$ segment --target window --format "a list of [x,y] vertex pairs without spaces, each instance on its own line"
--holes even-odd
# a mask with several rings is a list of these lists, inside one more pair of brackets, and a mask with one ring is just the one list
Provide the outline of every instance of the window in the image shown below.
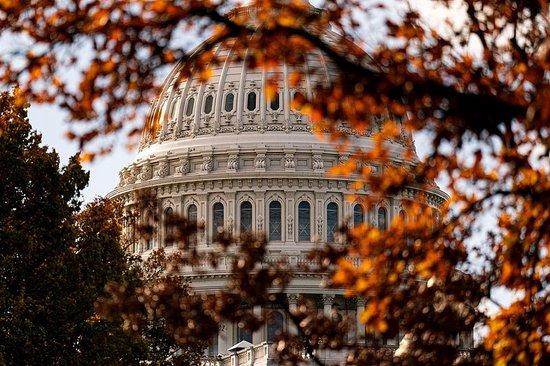
[[251,232],[252,230],[252,204],[248,201],[246,201],[241,203],[240,212],[240,232],[242,233],[247,232]]
[[[198,219],[197,210],[197,206],[194,204],[192,204],[188,206],[187,211],[187,219],[189,223],[197,223],[197,217]],[[188,236],[187,241],[187,245],[192,246],[196,245],[197,240],[197,236],[196,233],[193,233]]]
[[283,331],[284,319],[282,313],[279,311],[273,311],[270,315],[267,326],[267,341],[271,343],[274,341],[275,337]]
[[213,205],[213,209],[212,232],[212,239],[216,241],[220,233],[223,229],[224,221],[224,208],[222,203],[218,202]]
[[149,232],[150,229],[150,234],[146,236],[146,250],[150,250],[154,248],[154,220],[153,213],[149,210],[146,214],[146,216],[145,223]]
[[256,92],[249,92],[247,96],[247,110],[249,111],[253,111],[256,109],[257,101],[257,97]]
[[280,102],[279,93],[277,93],[270,102],[270,109],[274,111],[275,111],[279,110],[280,106]]
[[164,228],[165,232],[164,243],[165,246],[171,246],[174,244],[175,240],[175,228],[173,224],[173,220],[171,221],[172,216],[173,217],[174,213],[172,208],[170,207],[169,207],[165,209],[164,214]]
[[281,203],[277,201],[272,201],[269,206],[269,241],[278,241],[282,240],[281,217]]
[[381,230],[387,230],[387,212],[385,208],[381,207],[378,210],[378,228]]
[[364,211],[362,205],[358,204],[357,203],[354,207],[353,214],[353,225],[356,226],[361,225],[364,221]]
[[298,207],[298,241],[310,241],[311,239],[310,205],[307,201],[301,201]]
[[207,352],[209,356],[217,356],[218,354],[218,335],[216,332],[212,337],[208,345],[208,348]]
[[226,112],[230,112],[233,110],[234,106],[234,100],[235,98],[233,93],[227,93],[225,97],[225,101],[224,108]]
[[192,97],[188,99],[186,109],[186,116],[191,116],[193,112],[195,99]]
[[207,114],[211,113],[213,108],[213,97],[212,95],[208,95],[205,99],[204,109],[204,113]]
[[327,222],[327,242],[334,242],[336,232],[338,224],[338,206],[335,202],[330,202],[327,206],[326,214]]
[[238,327],[237,332],[237,343],[244,340],[245,341],[252,343],[252,332],[249,330],[242,327]]
[[405,222],[406,222],[407,218],[406,216],[406,212],[403,210],[402,209],[399,213],[399,215],[402,221]]

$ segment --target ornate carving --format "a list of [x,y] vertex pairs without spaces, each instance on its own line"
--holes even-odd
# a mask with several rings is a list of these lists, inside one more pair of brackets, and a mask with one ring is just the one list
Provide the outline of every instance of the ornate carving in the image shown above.
[[323,305],[333,305],[335,300],[335,295],[329,294],[323,294],[322,297]]
[[233,217],[230,216],[227,220],[226,227],[227,232],[230,234],[234,233],[233,232]]
[[292,215],[288,215],[287,220],[287,232],[289,237],[292,237],[293,233],[293,217]]
[[257,230],[258,232],[262,232],[263,230],[263,218],[261,214],[259,216],[258,214],[257,221]]
[[190,162],[188,158],[186,157],[184,158],[183,158],[179,165],[176,169],[176,173],[177,172],[183,175],[188,174],[190,171]]
[[157,175],[159,178],[163,178],[169,175],[170,173],[170,166],[168,162],[169,161],[164,161],[162,162],[161,162],[157,171]]
[[287,298],[289,306],[290,305],[297,305],[299,299],[299,295],[297,294],[287,294]]
[[213,169],[213,157],[210,155],[206,155],[204,156],[203,157],[203,162],[201,168],[203,172],[211,172]]
[[139,180],[144,181],[146,181],[152,179],[153,175],[153,172],[152,165],[148,163],[145,163],[141,168],[141,172],[138,176]]
[[295,169],[295,165],[296,165],[295,161],[294,154],[290,153],[285,155],[285,160],[284,165],[285,169]]
[[319,237],[322,237],[323,231],[323,219],[320,215],[317,219],[317,233]]
[[321,155],[314,155],[313,158],[313,170],[318,171],[323,171],[324,169],[324,162]]
[[339,155],[338,160],[338,164],[343,164],[349,160],[349,154],[341,154],[343,155]]
[[239,164],[238,155],[231,155],[228,157],[227,168],[229,170],[235,171],[239,169]]
[[255,157],[254,165],[256,169],[265,169],[266,165],[266,158],[265,154],[257,154],[256,159]]

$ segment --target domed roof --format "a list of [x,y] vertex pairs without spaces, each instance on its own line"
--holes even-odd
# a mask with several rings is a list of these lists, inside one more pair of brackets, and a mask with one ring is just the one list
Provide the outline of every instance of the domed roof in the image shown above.
[[[167,77],[161,89],[160,95],[152,104],[145,125],[140,146],[140,157],[169,153],[182,149],[186,150],[198,146],[214,146],[218,143],[229,144],[237,144],[244,139],[269,142],[300,141],[316,145],[320,141],[312,134],[312,125],[306,116],[291,108],[291,101],[297,93],[310,98],[315,92],[316,86],[325,84],[333,78],[337,77],[337,69],[321,51],[313,51],[303,55],[303,65],[299,65],[303,76],[296,88],[289,84],[289,77],[296,67],[283,62],[268,69],[250,67],[248,60],[248,50],[243,51],[241,46],[233,44],[217,45],[212,51],[217,62],[209,66],[210,76],[206,82],[202,73],[188,77],[182,77],[182,72],[188,72],[183,61],[177,64]],[[355,147],[367,147],[371,145],[368,136],[374,131],[369,129],[360,135],[343,123],[339,128],[351,136],[355,136]],[[329,43],[336,44],[343,38],[337,34],[325,29],[323,35]],[[273,80],[277,80],[277,88],[273,98],[266,98],[266,89],[273,86]],[[397,150],[410,145],[410,137],[404,132]],[[234,10],[234,16],[246,11],[248,16],[255,10],[251,6]],[[205,44],[197,46],[195,53],[202,51]],[[377,123],[373,123],[373,129],[378,127]]]

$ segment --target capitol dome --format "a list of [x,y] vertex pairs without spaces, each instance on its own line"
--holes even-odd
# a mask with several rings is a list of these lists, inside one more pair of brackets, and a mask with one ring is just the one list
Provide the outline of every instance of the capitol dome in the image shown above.
[[[129,208],[135,206],[141,190],[150,189],[161,209],[161,217],[175,212],[204,224],[205,230],[195,238],[198,250],[211,248],[220,227],[235,234],[245,231],[265,233],[269,241],[267,259],[275,261],[282,258],[295,265],[307,262],[307,253],[320,243],[337,240],[337,228],[345,222],[354,225],[367,221],[377,225],[385,225],[402,210],[401,203],[403,197],[388,197],[369,210],[348,199],[352,194],[369,195],[368,189],[355,191],[352,177],[334,177],[327,174],[329,169],[346,160],[354,149],[370,149],[373,145],[370,130],[358,135],[344,125],[340,127],[351,135],[349,151],[338,151],[332,143],[318,134],[314,134],[309,120],[290,107],[294,93],[313,94],[316,84],[325,82],[336,75],[336,71],[321,52],[308,55],[306,68],[311,71],[297,88],[290,87],[287,77],[291,71],[289,65],[281,64],[274,72],[248,68],[245,61],[232,58],[232,51],[219,47],[215,52],[225,58],[225,62],[212,68],[212,77],[202,84],[198,76],[181,80],[180,74],[183,64],[177,65],[167,77],[159,96],[152,104],[138,154],[134,162],[121,171],[120,183],[110,195]],[[343,298],[342,291],[321,288],[322,275],[315,273],[296,273],[286,291],[289,303],[294,306],[299,295],[311,297],[325,310],[335,307],[355,316],[364,309],[364,302]],[[268,325],[251,335],[234,324],[225,324],[211,348],[211,354],[226,354],[231,347],[241,341],[246,341],[258,347],[269,344],[275,327],[287,329],[290,325],[282,312],[276,325]],[[216,291],[224,288],[230,268],[228,262],[202,272],[185,271],[194,291]],[[176,245],[165,242],[166,233],[161,227],[152,239],[139,243],[132,248],[134,252],[146,255],[155,249],[177,250]],[[387,142],[392,159],[403,164],[414,163],[403,159],[411,140],[404,133],[401,140]],[[275,99],[268,100],[265,95],[266,84],[275,75],[281,80]],[[447,197],[435,187],[428,195],[428,202],[437,208]],[[152,213],[144,208],[140,218],[146,223]],[[356,335],[364,335],[364,328],[358,327]],[[415,196],[412,188],[405,195]]]

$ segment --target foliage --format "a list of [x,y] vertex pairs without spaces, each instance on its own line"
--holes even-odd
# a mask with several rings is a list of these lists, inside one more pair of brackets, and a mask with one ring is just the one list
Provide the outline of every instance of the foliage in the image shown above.
[[[303,1],[252,0],[250,10],[228,11],[237,1],[118,1],[60,2],[52,0],[35,5],[17,1],[0,2],[1,31],[27,35],[33,42],[44,46],[33,51],[18,49],[19,59],[3,58],[0,67],[5,83],[23,82],[25,94],[38,101],[56,101],[70,111],[73,120],[103,118],[83,135],[69,134],[82,142],[129,124],[124,111],[139,106],[152,95],[155,73],[161,65],[187,60],[181,71],[184,78],[192,71],[206,79],[211,66],[224,61],[212,50],[217,43],[233,49],[237,58],[244,58],[248,49],[248,67],[271,70],[283,61],[294,71],[288,77],[296,86],[308,71],[301,67],[308,52],[322,50],[340,74],[327,84],[318,84],[313,96],[297,95],[292,106],[310,117],[320,133],[329,132],[339,143],[347,137],[336,127],[342,119],[357,131],[372,131],[377,145],[370,151],[359,151],[345,164],[334,170],[334,174],[352,174],[373,192],[364,203],[369,206],[408,187],[429,188],[436,179],[445,179],[452,200],[436,215],[422,205],[403,200],[409,219],[392,222],[387,233],[366,225],[346,232],[347,247],[326,247],[315,254],[332,274],[334,286],[344,286],[351,295],[364,296],[369,304],[363,318],[370,329],[390,333],[396,320],[411,336],[410,347],[396,363],[414,360],[427,364],[459,362],[457,353],[439,337],[441,332],[477,322],[487,326],[488,333],[479,349],[483,362],[527,365],[547,362],[549,350],[548,279],[550,210],[549,149],[550,90],[549,86],[550,44],[548,37],[548,1],[434,1],[430,3],[445,13],[462,15],[437,29],[427,25],[415,7],[404,9],[398,20],[388,20],[383,28],[385,42],[366,53],[363,40],[356,36],[364,18],[375,17],[384,4],[376,1],[324,0],[318,12]],[[404,168],[390,161],[383,141],[395,138],[400,123],[413,132],[426,132],[432,136],[432,153],[422,162],[415,162],[413,149],[402,158],[410,163]],[[192,25],[214,31],[199,53],[189,54],[171,42]],[[92,59],[82,70],[82,81],[75,90],[63,78],[67,65],[75,66],[80,43],[90,47]],[[495,226],[481,241],[474,236],[486,213],[496,218]],[[494,289],[507,289],[515,295],[512,304],[501,304],[494,297]],[[476,311],[481,301],[494,303],[498,310],[489,319]],[[158,121],[151,117],[144,133],[155,134]],[[305,322],[309,338],[319,335],[312,322]],[[238,270],[249,268],[249,257],[235,261]],[[249,294],[247,286],[236,286],[230,294]],[[218,301],[208,300],[212,309],[224,310]],[[362,264],[354,267],[345,257],[356,257]],[[271,95],[278,81],[272,79],[266,94]],[[456,267],[468,271],[468,276],[456,276]],[[359,363],[362,350],[349,363]],[[269,278],[277,287],[284,281]],[[327,347],[328,341],[312,345]],[[338,32],[327,36],[329,27]],[[368,165],[358,170],[358,162]],[[290,348],[281,346],[282,355]],[[420,194],[413,201],[423,202]]]
[[[70,365],[113,364],[126,365],[149,361],[158,364],[171,364],[165,360],[178,348],[168,340],[159,324],[150,322],[139,337],[133,337],[123,332],[120,321],[113,322],[100,319],[94,311],[94,301],[105,293],[105,285],[111,280],[134,287],[143,284],[139,265],[133,264],[120,242],[121,219],[115,214],[116,206],[108,200],[97,200],[89,204],[80,213],[80,192],[88,182],[88,173],[84,172],[75,156],[65,167],[60,167],[58,155],[42,145],[40,135],[31,130],[24,108],[16,105],[14,96],[4,92],[0,96],[0,200],[2,207],[0,213],[0,364],[65,364]],[[186,353],[191,359],[201,353],[201,347]]]

